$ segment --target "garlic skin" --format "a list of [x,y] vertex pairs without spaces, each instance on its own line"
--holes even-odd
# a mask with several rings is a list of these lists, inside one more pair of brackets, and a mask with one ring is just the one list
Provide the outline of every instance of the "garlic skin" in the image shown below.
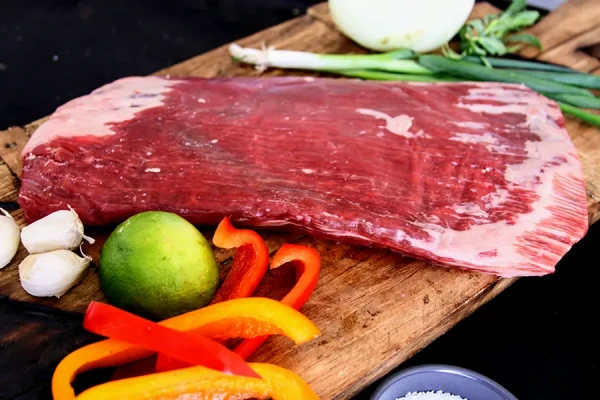
[[82,238],[90,243],[94,243],[94,239],[84,235],[84,227],[76,212],[69,205],[69,210],[61,210],[50,214],[45,217],[34,222],[21,230],[21,240],[24,246],[30,254],[42,253],[61,249],[70,250],[75,250],[82,242]]
[[4,215],[0,215],[0,269],[1,269],[8,265],[14,257],[18,249],[20,241],[19,240],[20,230],[13,217],[4,209],[0,208],[0,210]]
[[19,265],[19,273],[21,284],[25,291],[34,296],[39,297],[59,297],[66,293],[69,289],[79,282],[91,261],[91,257],[86,255],[82,258],[72,251],[61,249],[44,253],[28,255]]

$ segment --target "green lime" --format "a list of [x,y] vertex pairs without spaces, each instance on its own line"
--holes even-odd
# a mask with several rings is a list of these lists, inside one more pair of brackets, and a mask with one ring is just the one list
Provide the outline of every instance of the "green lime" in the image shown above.
[[99,263],[99,275],[101,288],[111,304],[123,309],[154,320],[161,320],[206,306],[215,294],[219,280],[219,268],[209,242],[205,238],[194,226],[183,218],[173,213],[157,211],[141,212],[131,217],[119,225],[111,234],[102,248]]

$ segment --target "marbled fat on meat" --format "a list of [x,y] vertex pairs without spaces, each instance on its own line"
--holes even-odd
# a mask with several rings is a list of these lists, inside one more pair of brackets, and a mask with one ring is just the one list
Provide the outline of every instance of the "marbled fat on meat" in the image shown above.
[[293,77],[229,78],[172,78],[152,76],[123,78],[62,106],[35,132],[23,152],[23,180],[19,201],[29,222],[71,205],[87,225],[114,224],[145,210],[172,211],[199,225],[215,225],[225,216],[231,216],[234,224],[252,227],[281,226],[294,227],[315,236],[359,245],[385,248],[443,265],[509,276],[542,275],[553,272],[557,261],[586,233],[588,225],[584,181],[577,153],[566,132],[562,113],[554,102],[521,85],[497,83],[407,83]]

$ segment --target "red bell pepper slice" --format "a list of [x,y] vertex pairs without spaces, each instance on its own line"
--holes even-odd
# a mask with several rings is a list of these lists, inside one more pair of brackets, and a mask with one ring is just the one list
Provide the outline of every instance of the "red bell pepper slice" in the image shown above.
[[[319,254],[315,249],[305,246],[290,244],[283,244],[273,257],[270,268],[274,269],[291,262],[295,265],[297,282],[290,292],[281,300],[282,303],[298,310],[304,305],[313,292],[317,284],[320,271],[320,258]],[[235,352],[245,359],[252,355],[256,349],[268,339],[269,335],[243,340],[234,350]]]
[[84,319],[84,328],[96,334],[130,343],[168,356],[189,364],[202,366],[229,374],[257,378],[261,378],[241,357],[222,345],[210,339],[175,330],[153,322],[115,307],[108,304],[92,301],[87,309]]
[[213,243],[218,247],[227,249],[236,248],[231,269],[223,283],[211,301],[212,304],[236,298],[249,297],[254,291],[262,279],[268,268],[269,260],[269,253],[266,245],[260,235],[251,230],[234,228],[226,216],[218,226],[213,237]]
[[[218,226],[213,236],[212,242],[218,247],[227,249],[236,248],[231,268],[225,280],[209,304],[213,304],[237,298],[250,297],[262,279],[268,268],[269,262],[269,251],[262,237],[254,231],[246,229],[236,229],[226,216]],[[156,363],[156,371],[166,371],[185,366],[180,360],[170,358],[163,354],[159,354]]]

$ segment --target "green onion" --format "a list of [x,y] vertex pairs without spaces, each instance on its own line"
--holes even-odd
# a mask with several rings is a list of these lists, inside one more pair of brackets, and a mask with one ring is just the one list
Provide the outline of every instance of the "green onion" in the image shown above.
[[379,57],[393,59],[414,59],[418,58],[418,54],[414,51],[410,49],[404,48],[399,49],[387,52],[374,54],[369,54],[369,56],[374,57]]
[[[577,72],[576,70],[566,67],[545,63],[536,62],[532,61],[516,60],[504,58],[485,57],[486,61],[493,67],[500,68],[507,68],[550,71],[559,72]],[[480,57],[470,56],[464,56],[462,60],[482,65],[486,64],[482,61]]]
[[521,74],[532,76],[539,78],[586,88],[595,89],[600,89],[600,76],[578,72],[570,73],[566,72],[539,71],[515,69],[511,71]]
[[558,103],[561,109],[564,113],[569,114],[597,127],[600,127],[600,115],[595,114],[565,103],[559,102]]
[[284,50],[243,48],[232,43],[229,48],[231,56],[237,61],[256,65],[258,70],[263,70],[269,67],[273,67],[319,71],[327,71],[345,69],[370,69],[411,74],[432,75],[432,71],[420,65],[415,61],[407,59],[398,59],[404,57],[414,57],[410,52],[403,50],[379,54],[357,55],[353,54],[343,55],[320,54],[298,51],[292,51]]
[[567,94],[561,94],[541,93],[544,95],[557,101],[563,102],[576,107],[591,109],[600,109],[600,98]]
[[401,74],[382,71],[359,69],[335,70],[325,71],[332,73],[351,77],[355,77],[370,80],[397,81],[406,81],[429,82],[443,82],[441,81],[453,82],[464,81],[464,79],[442,75],[421,75]]
[[594,97],[590,91],[565,84],[546,80],[506,70],[490,68],[472,63],[463,61],[449,59],[438,55],[424,55],[419,57],[418,61],[422,66],[439,73],[443,73],[479,81],[492,81],[523,84],[536,91],[550,93],[564,93]]

